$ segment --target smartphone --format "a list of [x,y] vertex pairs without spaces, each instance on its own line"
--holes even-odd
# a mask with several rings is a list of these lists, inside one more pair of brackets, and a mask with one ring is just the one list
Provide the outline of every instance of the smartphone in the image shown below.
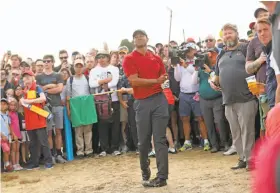
[[11,51],[9,50],[8,49],[7,53],[10,57],[11,54]]

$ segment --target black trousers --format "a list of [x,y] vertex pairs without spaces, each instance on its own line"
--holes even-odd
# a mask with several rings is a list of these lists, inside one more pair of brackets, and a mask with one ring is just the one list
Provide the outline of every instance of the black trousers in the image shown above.
[[40,151],[40,147],[44,158],[45,163],[51,164],[52,162],[52,158],[50,149],[48,141],[48,136],[46,128],[42,128],[40,129],[39,129],[28,131],[28,135],[30,139],[30,144],[29,149],[30,147],[31,158],[32,164],[37,165],[35,166],[39,165]]
[[128,103],[127,103],[129,107],[128,106],[127,112],[128,110],[128,114],[129,136],[131,140],[132,141],[135,148],[138,148],[138,140],[137,129],[135,117],[135,111],[133,107],[134,99],[132,99],[128,100]]
[[[120,141],[120,131],[121,133],[120,126],[120,105],[119,101],[115,101],[117,102],[112,102],[113,114],[113,121],[112,123],[106,120],[99,120],[98,125],[98,127],[99,139],[102,151],[104,151],[108,152],[110,146],[111,144],[111,149],[112,151],[116,151],[119,149]],[[110,143],[109,145],[109,137],[111,138]]]

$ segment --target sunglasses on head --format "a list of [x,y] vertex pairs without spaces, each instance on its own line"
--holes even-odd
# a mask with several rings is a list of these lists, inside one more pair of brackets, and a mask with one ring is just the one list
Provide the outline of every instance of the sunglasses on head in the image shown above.
[[215,40],[211,39],[207,39],[205,40],[206,44],[208,42],[213,42]]
[[51,60],[43,60],[43,63],[51,63],[53,61]]
[[98,59],[103,59],[107,57],[104,55],[100,55],[99,54]]
[[61,60],[69,58],[67,57],[60,57]]

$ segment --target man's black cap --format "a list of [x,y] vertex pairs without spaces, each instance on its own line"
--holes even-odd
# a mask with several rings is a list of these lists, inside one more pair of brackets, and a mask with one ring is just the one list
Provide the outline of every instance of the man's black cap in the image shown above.
[[143,30],[139,29],[135,31],[134,30],[133,37],[134,38],[137,34],[141,34],[146,36],[147,38],[147,33]]
[[269,12],[265,9],[263,8],[260,8],[256,9],[254,13],[254,17],[257,18],[259,13],[259,12],[263,11],[264,12]]

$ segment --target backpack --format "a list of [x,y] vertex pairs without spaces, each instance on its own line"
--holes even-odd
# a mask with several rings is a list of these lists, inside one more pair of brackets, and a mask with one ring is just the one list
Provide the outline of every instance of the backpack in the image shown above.
[[113,113],[112,104],[111,94],[101,94],[103,95],[98,95],[94,96],[95,103],[98,117],[100,120],[104,120],[109,122],[112,123],[113,121],[112,117]]
[[[113,122],[112,117],[113,112],[112,105],[111,94],[105,94],[101,95],[98,95],[94,96],[95,106],[96,104],[96,109],[98,117],[100,120],[104,120],[110,122],[110,123]],[[71,94],[72,92],[73,76],[71,76],[70,78],[70,82]],[[101,85],[98,90],[102,90],[102,89]],[[90,79],[86,76],[85,76],[88,81]],[[106,91],[108,91],[107,89]]]

